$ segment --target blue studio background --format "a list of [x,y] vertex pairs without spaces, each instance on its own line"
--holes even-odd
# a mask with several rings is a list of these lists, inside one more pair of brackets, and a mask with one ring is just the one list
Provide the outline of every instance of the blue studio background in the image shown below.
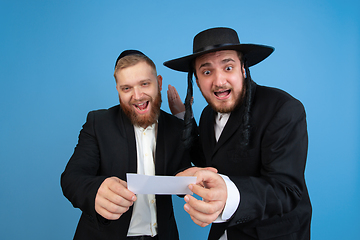
[[[293,1],[280,0],[226,1],[201,0],[163,1],[122,1],[118,0],[90,1],[50,1],[0,0],[0,7],[0,164],[0,239],[72,239],[80,214],[61,193],[60,176],[77,142],[78,135],[87,113],[91,110],[110,107],[119,103],[113,76],[114,63],[119,53],[125,49],[139,49],[152,58],[157,65],[159,74],[163,76],[163,109],[169,112],[166,95],[167,84],[172,84],[177,88],[181,96],[185,96],[186,74],[173,71],[164,67],[162,62],[192,53],[192,40],[195,34],[207,28],[221,26],[233,27],[238,32],[241,42],[272,45],[277,49],[267,60],[251,68],[252,77],[258,84],[278,87],[285,90],[303,102],[307,112],[309,147],[306,178],[313,206],[312,239],[358,239],[360,224],[360,165],[359,160],[360,84],[360,1],[342,0],[315,0]],[[194,224],[183,209],[183,200],[175,197],[174,201],[177,221],[181,239],[205,239],[210,227],[202,228]],[[197,121],[206,103],[195,85],[194,115]]]

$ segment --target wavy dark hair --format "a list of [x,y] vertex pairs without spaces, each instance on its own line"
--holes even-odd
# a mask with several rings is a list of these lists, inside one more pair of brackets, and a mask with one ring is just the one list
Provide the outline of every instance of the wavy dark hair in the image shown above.
[[244,105],[242,117],[242,135],[243,137],[240,142],[240,149],[245,151],[242,151],[244,154],[249,147],[251,134],[251,116],[250,114],[251,110],[252,90],[252,81],[249,68],[247,64],[247,63],[246,59],[242,59],[243,62],[246,76],[244,86],[246,89],[243,104]]
[[195,127],[192,121],[193,110],[192,112],[191,100],[193,96],[193,79],[192,81],[193,75],[193,69],[191,66],[189,73],[188,71],[187,82],[188,86],[187,87],[187,93],[184,104],[185,106],[184,127],[183,134],[182,138],[184,143],[185,148],[190,148],[192,144],[195,137],[194,135],[197,130],[193,128],[197,128]]

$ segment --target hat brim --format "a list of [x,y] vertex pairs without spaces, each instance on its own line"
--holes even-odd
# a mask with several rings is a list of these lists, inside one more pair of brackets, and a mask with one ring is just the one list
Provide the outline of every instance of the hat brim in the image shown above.
[[198,52],[190,55],[175,59],[167,61],[163,63],[165,66],[177,71],[188,72],[192,67],[192,61],[196,58],[200,56],[208,53],[213,52],[224,50],[234,50],[242,52],[246,60],[249,67],[253,66],[267,58],[274,50],[274,48],[269,46],[262,45],[256,44],[238,44],[236,45],[229,45],[220,47],[216,47],[208,50]]

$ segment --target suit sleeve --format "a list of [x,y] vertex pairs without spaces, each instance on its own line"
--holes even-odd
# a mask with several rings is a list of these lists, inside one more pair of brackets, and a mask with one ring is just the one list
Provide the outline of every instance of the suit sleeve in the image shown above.
[[307,152],[308,141],[305,110],[299,101],[293,99],[284,103],[275,114],[265,129],[261,142],[261,167],[260,176],[229,176],[239,190],[241,197],[239,206],[232,219],[228,222],[229,226],[247,222],[267,219],[276,215],[280,216],[293,210],[298,204],[302,197],[302,192],[307,190],[305,188],[304,174]]
[[75,148],[74,152],[61,176],[61,187],[66,198],[72,203],[74,207],[79,208],[85,213],[95,218],[96,217],[95,204],[95,198],[98,189],[106,177],[104,176],[96,176],[99,168],[100,158],[99,149],[96,136],[94,129],[94,121],[95,115],[93,111],[88,114],[87,120],[80,132],[78,143]]

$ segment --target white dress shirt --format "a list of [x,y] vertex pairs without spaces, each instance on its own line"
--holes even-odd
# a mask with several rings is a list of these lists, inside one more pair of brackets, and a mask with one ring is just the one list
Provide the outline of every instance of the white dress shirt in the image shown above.
[[[224,180],[226,184],[227,188],[227,194],[228,194],[226,203],[222,213],[218,217],[214,222],[215,223],[225,222],[226,221],[233,215],[237,208],[240,202],[240,194],[236,186],[227,176],[220,174],[219,174]],[[218,141],[225,126],[230,116],[230,113],[218,113],[215,120],[214,127],[216,141]],[[227,233],[225,229],[225,233],[221,236],[219,240],[227,240]]]
[[[157,235],[156,199],[154,194],[137,194],[137,199],[134,203],[132,216],[127,236],[135,236],[144,235],[153,236]],[[156,143],[157,127],[157,123],[149,126],[145,129],[141,127],[134,126],[136,143],[137,155],[137,173],[139,174],[150,175],[155,176],[155,161],[154,163],[155,155]]]

